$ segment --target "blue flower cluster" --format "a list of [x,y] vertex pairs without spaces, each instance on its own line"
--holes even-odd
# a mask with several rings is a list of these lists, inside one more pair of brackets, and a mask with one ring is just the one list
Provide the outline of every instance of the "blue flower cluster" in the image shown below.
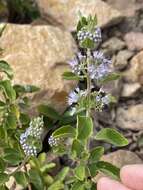
[[42,117],[36,117],[38,118],[34,118],[31,122],[30,121],[29,128],[27,128],[25,132],[21,134],[20,139],[20,143],[23,149],[24,153],[28,156],[36,156],[38,152],[37,151],[37,147],[33,144],[32,143],[30,140],[31,139],[33,139],[33,141],[38,140],[40,140],[42,132],[43,132],[43,128],[44,124],[43,119]]

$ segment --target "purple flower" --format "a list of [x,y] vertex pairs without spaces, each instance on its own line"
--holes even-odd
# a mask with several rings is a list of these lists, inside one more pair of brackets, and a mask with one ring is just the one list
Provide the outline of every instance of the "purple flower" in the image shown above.
[[96,52],[93,52],[93,63],[89,64],[87,68],[88,71],[90,75],[91,79],[95,79],[98,80],[106,76],[111,72],[110,65],[111,61],[105,58],[102,52],[98,51],[94,51]]
[[68,104],[71,105],[78,102],[78,101],[81,97],[86,95],[86,91],[81,90],[77,87],[74,91],[71,91],[68,97]]

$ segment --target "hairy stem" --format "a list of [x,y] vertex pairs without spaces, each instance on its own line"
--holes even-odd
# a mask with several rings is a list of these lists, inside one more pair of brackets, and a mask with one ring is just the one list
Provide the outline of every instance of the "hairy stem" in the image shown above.
[[[90,100],[91,86],[91,81],[88,71],[87,72],[87,97],[88,105],[86,113],[86,116],[90,116]],[[90,55],[91,57],[90,49],[88,49],[87,52],[87,68],[90,63]]]
[[21,169],[26,163],[29,157],[30,156],[26,156],[22,163],[11,173],[10,172],[10,176],[13,175]]

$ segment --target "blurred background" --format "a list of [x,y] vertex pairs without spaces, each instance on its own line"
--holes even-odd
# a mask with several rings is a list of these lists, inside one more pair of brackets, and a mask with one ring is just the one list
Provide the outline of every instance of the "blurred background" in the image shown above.
[[[98,113],[94,112],[93,115],[96,127],[95,132],[104,127],[109,127],[116,128],[122,132],[129,140],[129,146],[119,151],[115,147],[104,144],[107,153],[112,152],[107,159],[111,158],[113,162],[121,164],[142,162],[143,158],[143,0],[34,0],[0,0],[0,22],[3,23],[14,24],[14,29],[10,34],[9,43],[14,36],[16,44],[16,36],[18,33],[17,27],[21,27],[19,25],[27,24],[32,27],[40,27],[51,26],[60,29],[62,33],[66,31],[68,34],[72,35],[75,40],[74,42],[70,42],[69,46],[68,38],[58,35],[61,41],[65,40],[67,47],[71,47],[72,43],[76,44],[75,32],[76,28],[75,28],[78,17],[78,11],[86,15],[90,14],[97,15],[99,25],[102,29],[103,40],[100,47],[105,54],[111,58],[115,70],[120,71],[122,76],[120,80],[104,87],[109,91],[115,95],[117,99],[117,103],[113,105],[109,108],[105,109],[103,113]],[[59,94],[54,94],[54,98],[50,95],[52,102],[56,102],[58,109],[63,106],[65,100],[62,99],[65,86],[63,88]],[[2,38],[1,43],[6,49],[9,45],[5,38]],[[46,54],[44,47],[44,40],[43,43],[43,48],[41,45],[42,57]],[[57,46],[56,55],[60,53],[63,50],[58,47],[59,43]],[[54,92],[57,90],[54,83],[51,87]],[[59,81],[58,85],[60,85],[64,81]],[[50,35],[43,32],[43,35]],[[23,35],[29,35],[27,32]],[[49,45],[49,51],[55,51],[50,49]],[[40,35],[36,37],[40,39]],[[54,34],[52,37],[54,42]],[[15,51],[11,50],[11,54]],[[67,89],[72,88],[66,86]],[[94,140],[91,144],[95,144]],[[60,104],[57,102],[61,101]]]

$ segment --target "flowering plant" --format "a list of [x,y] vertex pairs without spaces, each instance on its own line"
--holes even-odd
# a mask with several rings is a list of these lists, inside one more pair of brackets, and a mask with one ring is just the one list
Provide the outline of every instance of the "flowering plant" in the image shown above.
[[[80,18],[77,28],[77,39],[81,50],[69,63],[72,71],[63,73],[63,78],[67,80],[77,80],[77,87],[69,94],[68,99],[69,109],[62,114],[57,113],[53,108],[45,105],[40,105],[38,109],[40,116],[36,118],[30,119],[25,110],[28,105],[28,98],[24,95],[30,92],[34,92],[40,89],[33,86],[12,85],[11,81],[13,76],[11,67],[4,61],[0,61],[0,70],[6,74],[7,79],[2,78],[0,82],[0,87],[3,99],[0,103],[1,124],[0,131],[1,154],[0,163],[0,188],[4,190],[7,189],[6,184],[10,177],[13,176],[18,184],[20,184],[24,189],[51,190],[58,190],[62,189],[69,190],[89,190],[96,189],[96,181],[95,176],[100,172],[110,175],[119,180],[119,169],[111,164],[100,160],[104,152],[104,147],[100,146],[94,148],[90,146],[91,139],[95,139],[97,141],[104,141],[119,147],[126,146],[128,142],[119,132],[114,129],[108,128],[104,128],[100,131],[94,134],[94,126],[92,118],[92,114],[93,110],[101,111],[107,106],[115,101],[115,98],[104,90],[103,86],[110,81],[115,80],[119,78],[119,74],[113,72],[111,61],[106,58],[98,49],[101,39],[101,31],[97,26],[97,22],[96,17],[89,16],[88,18],[84,17]],[[55,161],[51,162],[48,159],[48,155],[44,151],[45,144],[50,146],[55,156],[66,157],[67,161],[60,170],[53,173],[53,169],[57,166]],[[42,148],[42,136],[46,130],[46,126],[51,127],[49,138],[46,135]],[[8,165],[17,166],[17,168],[12,172],[8,170]],[[13,190],[15,187],[15,182],[13,185]]]

